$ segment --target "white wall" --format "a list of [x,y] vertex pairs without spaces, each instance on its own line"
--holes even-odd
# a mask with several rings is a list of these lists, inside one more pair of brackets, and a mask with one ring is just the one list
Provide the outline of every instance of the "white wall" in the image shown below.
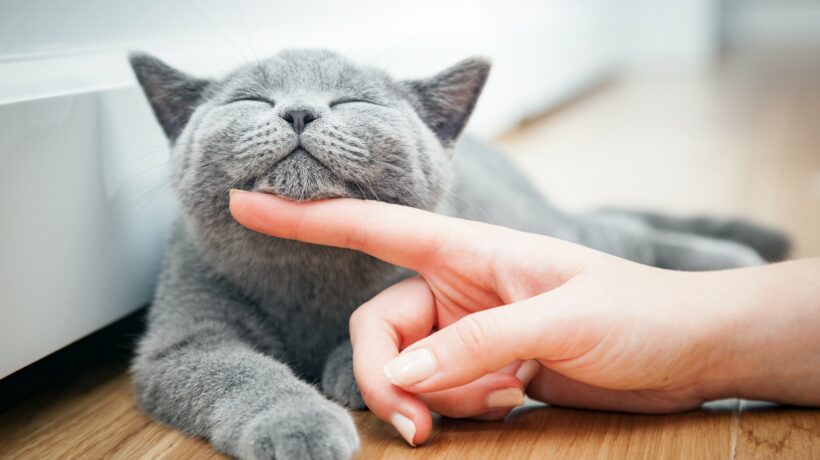
[[471,128],[486,138],[505,129],[518,120],[522,113],[535,112],[598,78],[616,65],[618,50],[613,41],[614,10],[605,0],[444,1],[384,2],[373,0],[353,2],[303,2],[248,0],[195,1],[183,0],[153,0],[136,2],[93,0],[78,2],[29,1],[5,2],[0,21],[0,62],[6,61],[7,69],[0,73],[0,101],[36,97],[45,94],[132,85],[133,80],[122,58],[124,50],[144,49],[193,72],[216,74],[287,47],[319,47],[335,49],[358,60],[386,68],[399,77],[425,76],[470,55],[487,55],[495,61],[495,69]]
[[699,72],[712,66],[719,56],[720,47],[719,12],[718,0],[625,0],[619,3],[621,39],[625,67],[631,72],[644,73],[669,72],[680,73]]

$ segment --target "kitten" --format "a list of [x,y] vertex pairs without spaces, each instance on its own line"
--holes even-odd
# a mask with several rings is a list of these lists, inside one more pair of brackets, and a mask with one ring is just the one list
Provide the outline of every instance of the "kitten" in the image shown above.
[[382,200],[565,238],[643,263],[688,270],[747,266],[763,262],[753,249],[734,242],[655,228],[646,220],[619,212],[572,216],[553,207],[501,155],[469,137],[456,144],[488,76],[489,64],[481,59],[468,59],[428,79],[401,81],[328,51],[288,50],[257,64],[246,65],[218,81],[191,77],[146,54],[132,54],[131,65],[172,147],[172,182],[181,210],[173,230],[153,305],[131,371],[140,406],[158,420],[210,441],[220,451],[241,459],[349,458],[360,444],[347,408],[364,408],[353,377],[346,321],[359,304],[411,273],[357,252],[276,239],[252,232],[237,224],[228,213],[228,189],[235,188],[266,192],[297,200],[348,197]]

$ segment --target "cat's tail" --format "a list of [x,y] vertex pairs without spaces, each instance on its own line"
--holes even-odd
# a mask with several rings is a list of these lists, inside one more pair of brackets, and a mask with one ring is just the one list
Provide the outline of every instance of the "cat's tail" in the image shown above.
[[600,211],[605,214],[618,214],[632,216],[640,219],[652,227],[663,230],[694,234],[719,239],[731,240],[753,248],[767,261],[772,262],[784,260],[789,255],[791,248],[791,239],[784,232],[743,219],[726,219],[707,217],[678,217],[655,212],[617,209],[604,209]]

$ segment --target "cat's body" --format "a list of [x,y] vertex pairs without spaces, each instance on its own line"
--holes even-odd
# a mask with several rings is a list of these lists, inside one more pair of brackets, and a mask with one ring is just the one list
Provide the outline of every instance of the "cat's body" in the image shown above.
[[504,157],[471,138],[460,142],[451,167],[452,148],[478,96],[489,66],[481,61],[467,61],[429,80],[399,83],[372,69],[360,67],[330,52],[290,51],[217,82],[189,78],[147,56],[132,57],[132,64],[174,148],[174,184],[183,212],[174,227],[148,326],[132,368],[139,403],[151,415],[191,434],[209,439],[219,450],[240,458],[348,458],[359,444],[354,425],[345,410],[327,397],[353,408],[363,407],[352,376],[347,322],[354,308],[409,273],[357,252],[275,239],[246,230],[233,221],[227,209],[227,190],[232,187],[261,190],[302,200],[345,195],[384,200],[568,239],[644,263],[680,269],[724,268],[762,263],[754,250],[740,244],[651,227],[643,219],[617,213],[580,216],[566,214],[549,205]]

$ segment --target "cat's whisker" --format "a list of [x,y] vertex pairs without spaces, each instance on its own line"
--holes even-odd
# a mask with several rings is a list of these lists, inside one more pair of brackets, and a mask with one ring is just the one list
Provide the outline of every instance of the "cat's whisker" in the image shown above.
[[132,174],[122,180],[127,183],[139,179],[142,175],[147,174],[159,168],[168,166],[170,164],[170,160],[167,160],[160,163],[151,166]]
[[335,151],[331,152],[341,156],[349,160],[355,161],[359,163],[366,163],[371,160],[371,158],[353,153],[343,148],[340,148]]
[[140,208],[159,196],[167,189],[171,186],[172,182],[168,179],[164,179],[151,188],[141,199],[134,202],[132,208],[129,212],[129,218],[134,216]]
[[331,148],[337,147],[342,148],[351,153],[359,156],[366,157],[371,155],[369,149],[357,147],[340,141],[330,142]]
[[[252,167],[253,171],[251,177],[260,178],[265,174],[265,169],[269,167],[263,160],[262,156],[256,158],[254,165],[253,163]],[[254,169],[257,163],[258,162],[259,166]]]
[[331,130],[323,131],[322,130],[322,134],[335,140],[339,142],[345,143],[353,147],[366,151],[366,144],[362,141],[351,136],[346,134],[338,129]]
[[240,139],[240,143],[244,140],[252,140],[255,138],[259,138],[267,136],[270,136],[279,131],[279,129],[272,125],[268,123],[263,123],[253,129],[249,130],[245,133],[244,133]]
[[198,16],[204,20],[224,38],[234,49],[246,64],[250,66],[250,63],[245,55],[237,45],[228,36],[223,30],[219,27],[208,17],[197,8],[188,0],[180,0],[189,6]]
[[376,192],[375,189],[372,184],[366,177],[362,177],[362,180],[364,180],[365,184],[370,190],[377,202],[378,201],[382,201],[379,196]]
[[122,155],[129,156],[133,153],[141,153],[140,155],[133,158],[135,160],[142,160],[146,158],[150,157],[154,155],[164,154],[171,151],[171,149],[168,145],[164,147],[158,147],[152,148],[143,152],[124,152]]
[[452,190],[445,190],[448,196],[453,196],[465,203],[475,210],[476,210],[485,218],[487,222],[494,225],[495,223],[494,221],[484,209],[467,199]]
[[337,140],[333,140],[327,137],[319,137],[317,148],[319,145],[321,149],[332,151],[341,149],[353,155],[360,157],[369,157],[369,150],[356,147]]
[[252,161],[251,165],[249,169],[252,171],[252,175],[243,177],[242,175],[238,176],[225,190],[218,198],[216,206],[218,210],[221,206],[221,201],[229,192],[232,188],[242,180],[251,177],[260,177],[262,170],[265,166],[264,164],[259,165],[258,171],[256,168],[259,163],[263,163],[262,160],[266,155],[257,155]]
[[400,43],[395,45],[383,52],[374,59],[369,62],[369,65],[374,65],[379,61],[391,53],[398,49],[402,47],[405,47],[407,45],[404,43]]
[[[194,143],[194,141],[188,141],[174,144],[172,145],[168,144],[157,146],[147,147],[146,149],[132,150],[127,150],[118,154],[132,161],[141,160],[154,155],[167,152],[172,153],[175,147],[188,145]],[[128,158],[136,153],[140,155],[133,158]]]
[[228,187],[226,187],[224,191],[218,196],[216,203],[216,208],[221,209],[222,200],[228,195],[229,191],[235,187],[243,178],[241,175],[232,180]]
[[367,197],[366,193],[364,191],[361,187],[359,183],[356,181],[349,181],[352,183],[358,188],[360,193],[361,193],[362,199],[366,199]]
[[[151,172],[159,168],[165,167],[171,164],[172,160],[170,157],[163,161],[153,164],[130,175],[123,180],[127,182],[132,181],[137,179],[143,175]],[[163,152],[166,148],[171,149],[171,147],[163,147],[161,148],[157,148],[153,153]],[[137,160],[144,159],[147,155],[142,155],[132,160]],[[127,158],[129,154],[126,152],[120,155]],[[176,145],[181,145],[190,144],[191,142],[186,143],[178,144]]]
[[103,240],[103,247],[107,248],[109,244],[113,243],[114,234],[124,226],[129,224],[141,208],[161,195],[171,184],[169,179],[165,178],[148,187],[138,194],[138,196],[129,203],[123,203],[121,202],[114,206],[114,210],[121,214],[121,218],[116,219],[113,226],[109,230]]
[[234,188],[235,185],[239,182],[240,178],[236,178],[220,193],[215,203],[215,208],[217,209],[221,209],[221,206],[223,198],[227,196],[230,190]]
[[373,158],[367,160],[380,166],[398,173],[404,174],[408,171],[406,169],[396,165]]
[[273,145],[272,141],[268,140],[261,140],[250,143],[238,145],[233,149],[235,156],[239,158],[257,153],[259,148],[268,145]]
[[227,157],[219,157],[203,163],[204,162],[196,163],[195,166],[196,168],[201,169],[207,168],[207,167],[220,162],[228,160],[227,159]]
[[331,138],[336,140],[337,142],[350,148],[358,151],[363,154],[369,154],[370,150],[366,143],[362,141],[343,139],[345,138],[331,137]]
[[249,31],[241,8],[240,8],[238,0],[234,0],[234,4],[236,8],[240,18],[245,36],[247,42],[252,55],[257,64],[261,64],[259,60],[252,42],[250,38]]
[[154,189],[159,186],[170,184],[170,178],[163,178],[159,180],[159,181],[148,186],[133,199],[129,202],[125,203],[121,201],[117,203],[113,208],[118,211],[131,208],[131,207],[139,204],[146,194]]

